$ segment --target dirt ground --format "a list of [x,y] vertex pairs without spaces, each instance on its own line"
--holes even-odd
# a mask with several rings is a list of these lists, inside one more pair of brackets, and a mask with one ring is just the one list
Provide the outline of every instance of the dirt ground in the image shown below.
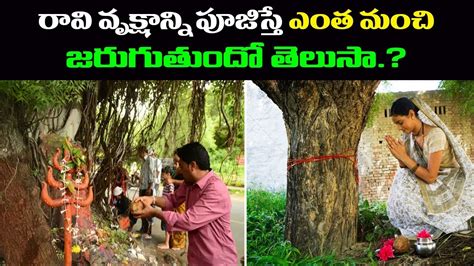
[[[142,261],[129,258],[129,265],[144,265],[144,263],[147,265],[187,265],[187,254],[186,250],[181,250],[177,251],[170,249],[166,250],[156,247],[160,244],[164,242],[165,234],[161,229],[161,221],[155,219],[155,223],[153,223],[152,238],[151,240],[146,240],[142,236],[136,239],[135,238],[135,242],[141,250],[141,252],[147,260],[146,263]],[[134,189],[129,189],[128,193],[130,194],[127,196],[133,200],[133,199],[138,196]],[[141,220],[139,219],[133,228],[135,232],[140,230],[141,225]]]
[[[437,245],[435,254],[430,257],[426,258],[419,257],[415,252],[414,246],[414,242],[410,243],[412,244],[409,252],[401,255],[396,255],[396,257],[386,262],[378,262],[379,265],[474,265],[474,233],[470,233],[469,235],[453,234],[443,235],[435,241]],[[343,258],[352,258],[360,265],[365,265],[370,264],[370,260],[368,257],[368,252],[369,250],[375,253],[375,248],[369,248],[369,243],[363,242],[355,245],[341,256]],[[377,261],[378,257],[375,257],[375,261]]]
[[[139,246],[143,251],[143,255],[148,258],[147,262],[150,262],[150,257],[154,256],[157,263],[154,265],[187,265],[187,254],[186,250],[181,250],[177,251],[170,249],[165,250],[157,247],[158,244],[162,243],[162,238],[154,238],[151,240],[138,239]],[[134,264],[136,265],[143,265],[143,262],[138,261],[138,264]],[[128,265],[134,265],[133,262]]]

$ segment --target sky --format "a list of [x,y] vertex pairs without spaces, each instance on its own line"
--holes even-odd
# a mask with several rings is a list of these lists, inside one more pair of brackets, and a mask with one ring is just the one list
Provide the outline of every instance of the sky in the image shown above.
[[377,92],[390,92],[411,91],[419,91],[434,90],[438,89],[438,86],[441,80],[388,80],[381,83],[377,89]]

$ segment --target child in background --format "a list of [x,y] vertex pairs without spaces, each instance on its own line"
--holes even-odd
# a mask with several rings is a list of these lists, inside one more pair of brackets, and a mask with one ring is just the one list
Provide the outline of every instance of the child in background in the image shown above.
[[[173,168],[169,166],[167,166],[162,170],[161,177],[163,184],[163,196],[174,193],[174,185],[172,181],[172,177],[173,179],[175,175],[175,172]],[[157,246],[161,249],[170,249],[170,244],[169,246],[171,228],[167,228],[166,224],[163,220],[161,223],[161,229],[166,232],[165,235],[165,241],[164,243]]]

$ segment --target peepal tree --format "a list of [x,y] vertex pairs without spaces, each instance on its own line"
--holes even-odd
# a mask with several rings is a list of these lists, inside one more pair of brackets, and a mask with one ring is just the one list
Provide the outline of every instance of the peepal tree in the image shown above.
[[[379,81],[367,81],[361,80],[345,81],[327,80],[323,81],[315,80],[260,80],[254,81],[282,111],[286,127],[289,146],[289,160],[328,155],[349,154],[355,155],[361,134],[364,128],[367,118]],[[285,238],[301,251],[314,256],[335,252],[339,253],[356,242],[358,201],[358,193],[353,164],[349,159],[331,159],[317,162],[311,162],[295,165],[289,171],[287,177],[287,193]]]

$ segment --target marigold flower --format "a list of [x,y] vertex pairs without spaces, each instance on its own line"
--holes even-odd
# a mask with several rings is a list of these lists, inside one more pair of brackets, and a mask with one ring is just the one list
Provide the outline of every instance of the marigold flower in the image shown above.
[[76,244],[72,246],[72,253],[75,253],[76,254],[80,252],[81,250],[80,246]]

